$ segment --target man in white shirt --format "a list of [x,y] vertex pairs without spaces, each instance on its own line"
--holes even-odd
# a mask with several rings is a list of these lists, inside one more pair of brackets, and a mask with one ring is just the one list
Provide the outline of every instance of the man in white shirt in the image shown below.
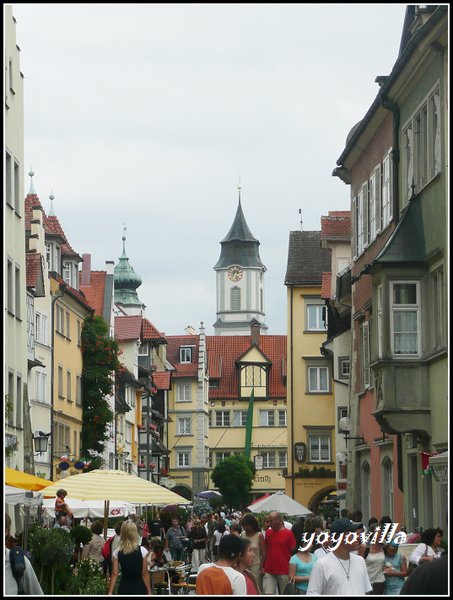
[[234,568],[242,552],[242,540],[238,536],[232,535],[227,535],[220,540],[219,549],[219,560],[215,563],[205,563],[199,566],[196,584],[196,589],[197,595],[236,595],[243,596],[247,593],[245,576]]
[[372,591],[372,589],[367,572],[365,561],[361,556],[350,553],[359,547],[360,540],[356,532],[362,527],[362,523],[354,523],[346,518],[341,518],[334,521],[330,530],[332,551],[323,558],[315,563],[311,573],[308,586],[307,595],[364,595]]

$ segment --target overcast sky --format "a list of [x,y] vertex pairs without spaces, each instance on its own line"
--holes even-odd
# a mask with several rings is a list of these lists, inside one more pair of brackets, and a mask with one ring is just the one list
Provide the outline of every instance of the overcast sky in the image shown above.
[[126,251],[134,270],[144,279],[138,293],[151,323],[169,335],[182,334],[189,324],[198,329],[202,320],[209,335],[216,320],[215,265],[220,253],[220,242],[231,227],[237,208],[239,175],[241,179],[243,213],[253,234],[260,242],[260,256],[267,269],[265,276],[265,311],[269,334],[287,334],[285,275],[290,231],[300,229],[300,207],[304,230],[320,230],[320,218],[331,210],[349,210],[349,187],[331,174],[344,147],[348,132],[365,114],[377,94],[376,76],[388,74],[397,58],[406,4],[19,4],[12,4],[24,80],[25,110],[25,192],[29,189],[28,171],[33,165],[35,190],[48,214],[52,189],[55,212],[73,249],[80,254],[91,253],[92,269],[105,269],[105,260],[117,261],[122,251],[123,224],[127,227]]

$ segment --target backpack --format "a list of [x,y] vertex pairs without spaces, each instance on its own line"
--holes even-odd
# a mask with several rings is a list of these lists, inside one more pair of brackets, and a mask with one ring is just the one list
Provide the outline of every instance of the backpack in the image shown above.
[[102,556],[106,561],[110,561],[112,557],[112,549],[111,551],[112,542],[115,536],[110,536],[104,544],[101,551]]
[[24,575],[26,566],[25,559],[25,554],[23,548],[16,546],[10,549],[10,562],[13,575],[18,585],[18,593],[23,595],[22,579]]

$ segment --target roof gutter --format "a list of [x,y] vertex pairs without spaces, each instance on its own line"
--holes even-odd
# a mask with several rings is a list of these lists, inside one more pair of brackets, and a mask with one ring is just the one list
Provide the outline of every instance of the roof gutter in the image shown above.
[[[448,12],[448,5],[440,5],[432,14],[427,23],[415,33],[407,44],[403,52],[397,60],[390,74],[386,79],[378,95],[355,131],[336,163],[341,168],[354,147],[376,111],[381,104],[381,96],[387,97],[390,89],[405,67],[420,42],[438,23]],[[335,169],[333,174],[339,176]]]

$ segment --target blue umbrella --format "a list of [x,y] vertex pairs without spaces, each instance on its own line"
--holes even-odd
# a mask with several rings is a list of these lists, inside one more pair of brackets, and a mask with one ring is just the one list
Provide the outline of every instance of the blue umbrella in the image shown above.
[[211,490],[208,490],[200,492],[197,494],[195,494],[196,496],[204,499],[208,499],[216,497],[220,497],[222,495],[217,491]]

